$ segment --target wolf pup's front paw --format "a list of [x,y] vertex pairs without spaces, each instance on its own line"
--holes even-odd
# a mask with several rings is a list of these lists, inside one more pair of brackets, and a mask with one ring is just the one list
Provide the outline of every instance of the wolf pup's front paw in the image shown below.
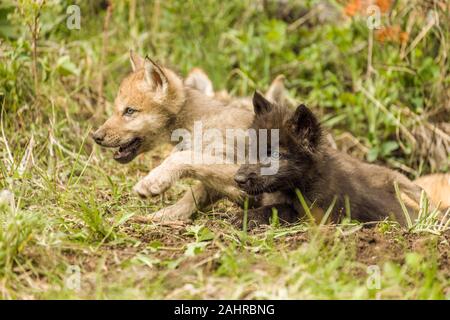
[[167,175],[162,175],[155,173],[151,172],[150,174],[145,177],[141,180],[134,186],[133,191],[143,198],[151,196],[155,196],[161,194],[170,188],[172,181],[171,177]]

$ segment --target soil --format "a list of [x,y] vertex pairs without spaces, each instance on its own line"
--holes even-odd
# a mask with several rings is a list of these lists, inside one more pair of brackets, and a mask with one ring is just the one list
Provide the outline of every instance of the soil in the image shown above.
[[[390,261],[403,264],[407,253],[417,252],[426,258],[432,251],[437,258],[438,268],[450,277],[450,233],[439,236],[428,234],[414,234],[398,229],[382,232],[377,227],[369,228],[362,228],[339,233],[336,226],[326,226],[316,230],[325,236],[324,245],[332,245],[334,241],[342,241],[346,242],[354,260],[365,265],[381,265],[385,262]],[[138,240],[138,244],[133,245],[129,243],[113,244],[106,243],[103,248],[107,247],[106,251],[115,253],[108,256],[105,262],[105,268],[115,265],[118,257],[120,261],[133,258],[136,254],[143,251],[152,251],[151,247],[156,246],[152,256],[162,261],[175,260],[185,254],[185,245],[194,241],[194,237],[187,234],[187,224],[177,224],[162,226],[152,226],[142,222],[142,230],[137,230],[135,222],[131,223],[135,226],[129,225],[122,230],[134,239]],[[178,267],[182,270],[186,268],[190,269],[194,265],[203,267],[212,272],[217,266],[217,261],[213,258],[218,248],[213,240],[202,253],[188,259],[183,259]],[[300,231],[291,235],[287,235],[274,239],[275,245],[284,250],[293,250],[310,241],[313,236],[313,232],[304,232]],[[207,219],[202,221],[218,238],[222,242],[228,242],[227,237],[224,231],[224,221],[220,219]],[[84,267],[92,271],[96,268],[100,254],[91,253],[84,257]],[[258,229],[250,231],[252,235],[265,237],[268,227],[263,226]],[[66,250],[65,255],[72,256],[71,250]],[[158,271],[166,266],[155,266]],[[226,232],[231,231],[230,227],[226,227]]]

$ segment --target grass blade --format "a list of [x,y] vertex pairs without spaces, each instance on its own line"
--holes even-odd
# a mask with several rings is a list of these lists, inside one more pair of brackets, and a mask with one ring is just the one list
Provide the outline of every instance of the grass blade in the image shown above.
[[307,204],[305,199],[302,194],[298,188],[296,188],[295,191],[298,198],[306,215],[307,215],[311,222],[315,224],[316,222],[312,214],[310,209]]

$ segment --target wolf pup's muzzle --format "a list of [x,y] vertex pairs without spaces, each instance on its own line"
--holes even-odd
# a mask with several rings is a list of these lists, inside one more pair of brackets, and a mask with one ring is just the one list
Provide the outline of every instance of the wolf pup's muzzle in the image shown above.
[[244,191],[249,194],[254,194],[253,190],[255,189],[255,186],[257,178],[257,174],[248,166],[244,165],[245,166],[241,166],[241,167],[235,175],[234,180],[240,189]]

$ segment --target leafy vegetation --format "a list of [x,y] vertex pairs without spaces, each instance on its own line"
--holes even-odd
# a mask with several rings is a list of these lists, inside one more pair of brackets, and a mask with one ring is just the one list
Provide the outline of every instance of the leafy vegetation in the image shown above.
[[[291,100],[306,103],[321,115],[337,146],[357,157],[395,168],[413,178],[428,172],[449,170],[450,129],[449,84],[450,5],[445,1],[374,1],[380,11],[379,29],[368,29],[368,15],[362,1],[218,1],[214,0],[160,1],[128,0],[124,1],[4,0],[0,4],[0,290],[1,298],[332,298],[449,298],[450,290],[449,235],[425,232],[432,227],[423,221],[409,232],[387,222],[368,230],[350,220],[339,226],[313,225],[307,221],[288,228],[279,226],[275,211],[272,226],[249,233],[234,229],[227,219],[241,209],[224,200],[209,212],[199,212],[193,224],[164,226],[137,221],[134,217],[148,214],[176,200],[190,185],[189,181],[178,184],[163,197],[140,201],[131,191],[132,186],[164,157],[167,150],[162,147],[126,166],[115,164],[109,151],[98,148],[89,137],[90,132],[108,115],[121,78],[130,71],[128,52],[132,48],[172,67],[184,76],[193,67],[201,67],[208,73],[217,89],[226,89],[236,96],[250,95],[256,88],[265,88],[277,74],[285,74]],[[72,14],[66,9],[73,4],[79,5],[81,16],[80,29],[69,29],[67,21]]]

